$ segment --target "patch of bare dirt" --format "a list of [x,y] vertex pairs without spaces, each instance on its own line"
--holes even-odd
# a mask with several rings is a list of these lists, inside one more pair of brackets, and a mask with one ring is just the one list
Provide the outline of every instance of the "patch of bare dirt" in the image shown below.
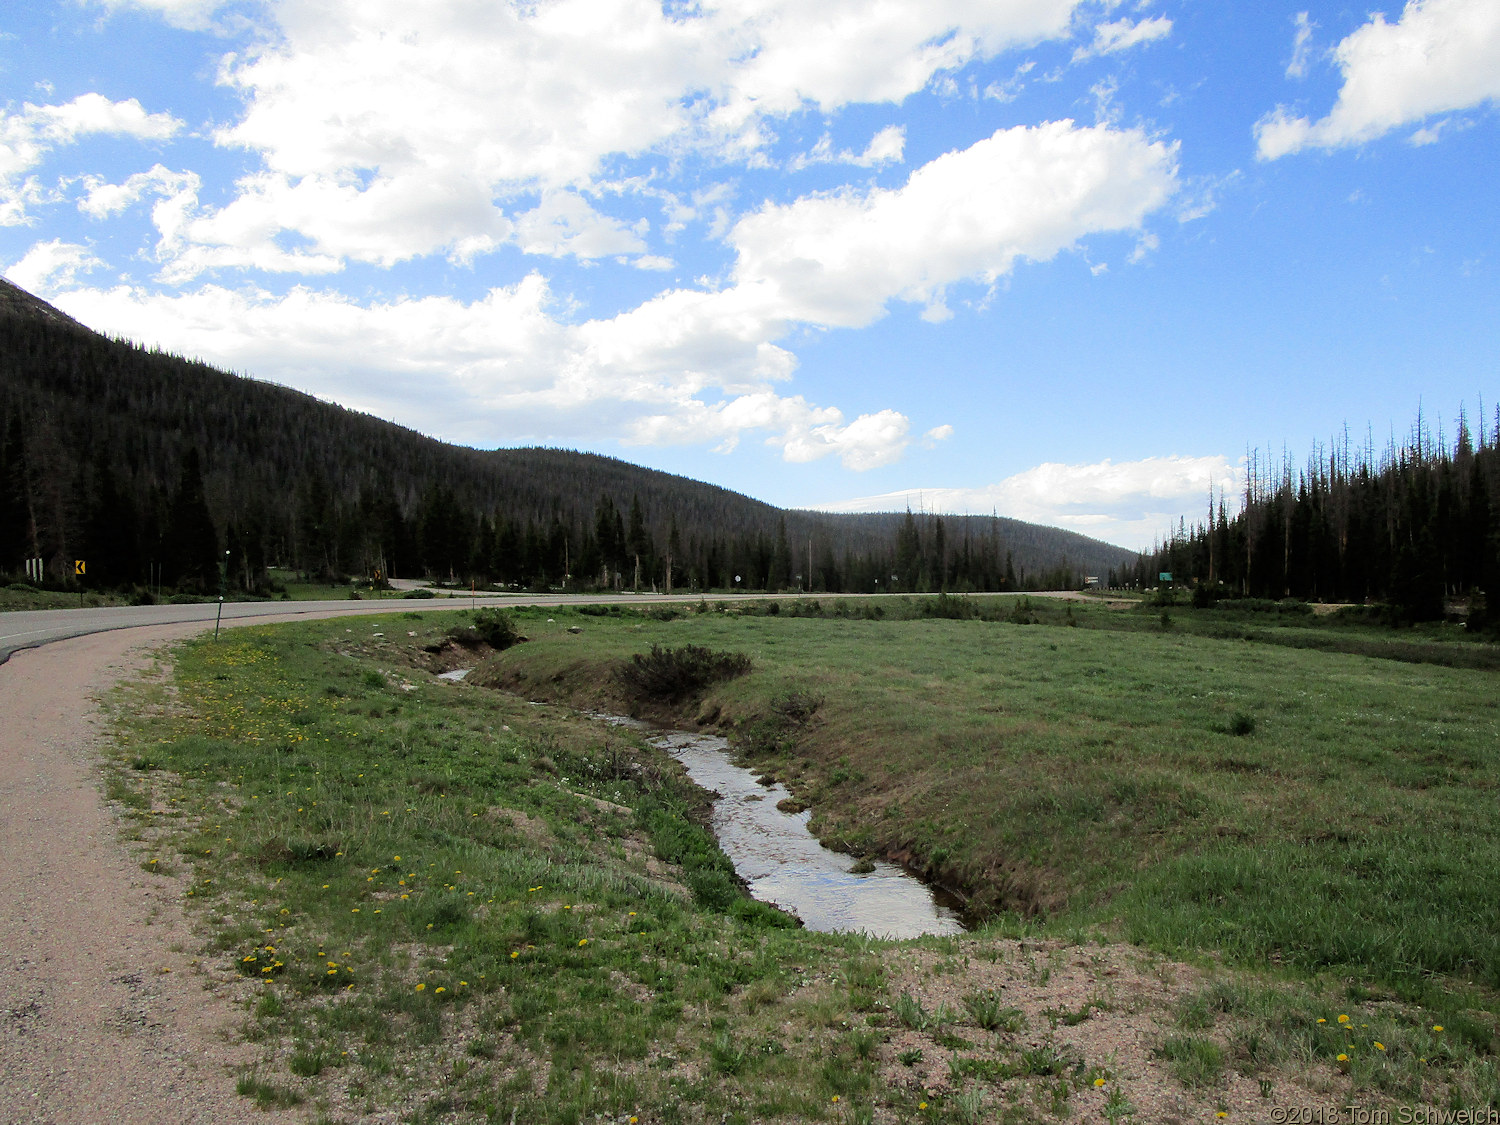
[[[1127,1120],[1158,1125],[1195,1122],[1262,1121],[1272,1106],[1322,1104],[1313,1076],[1285,1073],[1274,1078],[1271,1101],[1265,1099],[1259,1079],[1242,1076],[1230,1064],[1215,1083],[1193,1089],[1182,1084],[1159,1049],[1175,1033],[1175,1009],[1206,982],[1203,972],[1126,945],[1071,945],[1059,942],[963,938],[956,954],[920,949],[894,951],[885,957],[893,1015],[900,1016],[904,996],[919,1005],[924,1029],[896,1019],[894,1034],[877,1049],[883,1082],[949,1099],[974,1089],[977,1074],[999,1079],[986,1096],[992,1112],[1005,1105],[1030,1106],[1039,1118],[1076,1122],[1107,1120],[1106,1108],[1112,1098],[1134,1109]],[[997,997],[1005,1024],[998,1030],[983,1030],[964,1002],[987,992]],[[1058,1076],[1023,1073],[1055,1065],[1068,1075],[1081,1066],[1091,1078],[1057,1101]],[[1226,1030],[1194,1032],[1214,1038],[1232,1059]]]

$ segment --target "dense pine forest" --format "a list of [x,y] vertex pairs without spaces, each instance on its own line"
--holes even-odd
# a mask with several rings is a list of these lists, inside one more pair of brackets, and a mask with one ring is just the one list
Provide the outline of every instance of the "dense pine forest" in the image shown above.
[[1184,526],[1154,555],[1144,556],[1121,580],[1145,586],[1154,585],[1158,571],[1171,571],[1175,583],[1190,583],[1200,604],[1224,595],[1385,604],[1395,618],[1413,621],[1437,619],[1461,602],[1467,609],[1469,627],[1496,624],[1500,613],[1500,523],[1493,498],[1500,496],[1500,414],[1497,410],[1493,426],[1486,430],[1481,416],[1477,435],[1461,411],[1452,441],[1419,416],[1406,440],[1390,443],[1378,456],[1370,439],[1358,448],[1347,437],[1317,452],[1298,470],[1286,458],[1278,468],[1251,460],[1238,513],[1230,516],[1225,499],[1211,500],[1203,522],[1190,529]]
[[[0,577],[20,579],[27,559],[43,558],[48,584],[127,590],[157,585],[187,592],[217,592],[225,554],[231,590],[268,593],[270,568],[287,568],[324,580],[426,577],[456,583],[537,589],[780,590],[991,590],[1066,587],[1131,564],[1133,553],[1072,533],[1002,518],[899,514],[843,515],[781,510],[727,490],[592,454],[542,448],[483,451],[453,446],[279,386],[98,335],[12,284],[0,280]],[[75,558],[88,562],[83,579],[73,577]]]

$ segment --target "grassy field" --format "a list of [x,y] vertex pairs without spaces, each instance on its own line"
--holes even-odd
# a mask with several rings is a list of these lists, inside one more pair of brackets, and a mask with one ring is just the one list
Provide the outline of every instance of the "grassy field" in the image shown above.
[[[698,611],[531,609],[512,613],[528,642],[491,657],[471,677],[520,694],[439,683],[430,670],[473,658],[440,642],[464,613],[394,608],[388,617],[242,630],[180,649],[170,673],[123,698],[111,791],[125,809],[146,870],[179,880],[203,921],[205,971],[236,982],[264,1057],[240,1088],[263,1104],[303,1101],[318,1120],[351,1121],[387,1112],[412,1121],[840,1121],[1262,1120],[1275,1090],[1382,1104],[1492,1105],[1500,1096],[1494,1056],[1499,968],[1500,836],[1493,814],[1500,727],[1488,647],[1438,631],[1418,636],[1287,610],[1118,609],[1032,600],[897,599]],[[699,821],[704,798],[656,751],[537,699],[670,714],[674,707],[630,698],[612,672],[633,654],[690,643],[749,655],[752,670],[674,706],[679,717],[727,727],[744,753],[812,805],[816,830],[848,852],[894,855],[965,893],[989,927],[971,937],[890,943],[790,929],[784,915],[745,900]],[[1127,1036],[1112,1025],[1149,1032],[1137,1063],[1119,1055]]]
[[[923,610],[921,601],[891,604],[881,620],[833,616],[744,616],[710,611],[669,621],[592,617],[578,636],[563,631],[564,619],[493,661],[484,673],[539,695],[620,704],[603,668],[652,644],[694,643],[747,653],[757,670],[711,690],[694,710],[735,730],[741,748],[812,804],[819,834],[847,850],[903,856],[969,896],[980,915],[1004,912],[1086,922],[1117,921],[1126,937],[1170,949],[1214,948],[1241,960],[1353,971],[1411,993],[1437,972],[1499,989],[1500,826],[1492,814],[1500,771],[1500,679],[1489,669],[1408,662],[1414,647],[1448,660],[1482,660],[1492,647],[1299,617],[1272,643],[1243,639],[1242,614],[1173,609],[1164,628],[1160,611],[1124,611],[1032,599],[1006,602],[998,620],[895,617]],[[786,719],[786,703],[800,695],[820,702],[810,724]],[[1277,633],[1272,613],[1249,633]],[[929,612],[961,612],[930,600]]]

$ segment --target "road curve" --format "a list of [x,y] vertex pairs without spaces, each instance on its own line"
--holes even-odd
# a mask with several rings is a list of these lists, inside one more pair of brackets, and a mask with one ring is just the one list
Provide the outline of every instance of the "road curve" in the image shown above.
[[[223,622],[244,624],[255,619],[295,620],[431,609],[455,609],[483,606],[515,607],[528,605],[551,606],[610,602],[631,605],[671,602],[696,603],[700,595],[574,595],[498,595],[424,599],[224,602]],[[15,652],[74,637],[114,630],[193,623],[212,625],[218,611],[218,603],[205,603],[0,612],[0,664]],[[716,595],[715,601],[761,598],[765,594]]]
[[[595,604],[643,605],[668,603],[695,604],[706,596],[701,594],[551,594],[543,595],[489,595],[412,599],[227,602],[223,605],[223,622],[244,624],[256,619],[293,620],[386,613],[396,610],[453,609],[486,606],[508,607]],[[219,607],[214,603],[0,612],[0,665],[6,662],[14,652],[69,638],[115,630],[190,623],[213,623]],[[1025,596],[1104,602],[1114,607],[1135,603],[1103,599],[1073,591],[1026,591]],[[711,595],[713,602],[797,598],[808,595],[744,593]],[[814,598],[858,599],[889,596],[882,594],[817,593]]]

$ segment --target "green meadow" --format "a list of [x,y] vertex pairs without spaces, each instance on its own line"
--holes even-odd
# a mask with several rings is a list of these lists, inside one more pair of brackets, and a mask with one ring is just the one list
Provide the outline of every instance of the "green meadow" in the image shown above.
[[[481,673],[536,694],[620,706],[606,668],[645,646],[688,642],[747,653],[756,670],[712,689],[689,709],[731,729],[755,765],[784,779],[815,811],[815,831],[841,850],[899,856],[968,896],[978,919],[1004,915],[1115,926],[1122,937],[1176,951],[1211,949],[1243,962],[1344,970],[1419,996],[1434,973],[1500,989],[1500,824],[1494,814],[1500,772],[1500,676],[1484,665],[1494,648],[1434,631],[1420,638],[1348,617],[1322,621],[1302,612],[1169,609],[1116,609],[1036,599],[970,600],[893,598],[876,621],[827,604],[793,603],[772,616],[709,611],[640,624],[611,614],[589,619],[582,634],[526,623],[533,640],[499,655]],[[818,704],[811,718],[789,717],[800,699]],[[1445,663],[1411,663],[1413,652]]]
[[[925,1008],[897,979],[912,956],[940,980],[1031,948],[1123,946],[1197,965],[1208,983],[1174,998],[1152,1059],[1211,1118],[1236,1081],[1259,1081],[1262,1098],[1288,1080],[1377,1103],[1472,1105],[1500,1099],[1494,1052],[1500,989],[1500,832],[1493,816],[1500,755],[1493,648],[1441,629],[1395,632],[1357,615],[1319,617],[1289,605],[1214,609],[921,597],[647,608],[554,608],[511,611],[524,642],[499,652],[471,646],[470,612],[396,607],[381,617],[245,629],[179,647],[160,676],[129,688],[117,702],[118,747],[109,776],[146,870],[180,883],[204,934],[203,968],[238,992],[262,1060],[240,1077],[241,1092],[263,1104],[302,1104],[313,1120],[350,1121],[387,1111],[409,1121],[959,1121],[1140,1120],[1108,1055],[1068,1054],[1055,1036],[1112,1005],[1103,992],[1080,1009],[1027,1019],[1000,993],[959,988],[963,1003]],[[804,932],[782,913],[746,899],[703,825],[706,801],[670,759],[628,734],[576,716],[571,707],[601,708],[726,730],[750,766],[788,782],[824,841],[853,855],[892,856],[967,897],[975,935],[900,943]],[[749,671],[681,695],[646,696],[618,671],[636,656],[690,645],[749,657]],[[917,1077],[924,1054],[948,1060],[942,1081]],[[440,682],[435,669],[474,665],[469,684]]]

